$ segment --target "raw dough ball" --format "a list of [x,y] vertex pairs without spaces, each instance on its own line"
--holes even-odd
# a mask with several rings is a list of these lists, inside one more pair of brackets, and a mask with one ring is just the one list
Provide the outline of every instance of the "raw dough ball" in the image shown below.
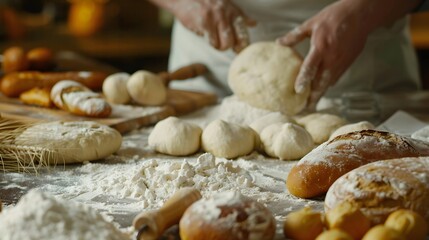
[[259,134],[261,134],[262,130],[266,127],[275,123],[296,123],[294,119],[283,114],[279,112],[271,112],[273,113],[269,113],[264,116],[257,119],[249,125],[249,126]]
[[376,128],[375,127],[373,124],[367,121],[361,121],[361,122],[349,124],[344,125],[335,130],[331,135],[329,139],[331,140],[337,136],[352,132],[357,131],[372,129]]
[[276,123],[265,128],[260,135],[261,141],[264,147],[265,152],[270,156],[275,157],[285,160],[294,160],[299,159],[304,156],[314,148],[314,143],[310,134],[302,127],[292,123]]
[[202,133],[202,129],[198,126],[194,124],[186,122],[175,117],[169,117],[161,121],[156,124],[148,139],[149,146],[154,147],[156,151],[160,152],[160,153],[178,156],[182,156],[189,155],[194,153],[200,149],[200,138]]
[[421,240],[425,239],[428,232],[428,227],[426,222],[424,218],[420,215],[415,212],[410,210],[400,209],[390,214],[386,220],[385,225],[386,226],[396,230],[403,235],[406,239]]
[[346,120],[338,116],[330,114],[324,113],[313,113],[296,119],[297,123],[303,126],[309,132],[313,139],[316,144],[320,144],[328,140],[332,132],[336,130],[340,127],[346,124]]
[[317,237],[316,240],[353,240],[353,239],[347,232],[343,231],[340,229],[331,229],[329,230],[324,232]]
[[102,88],[103,93],[107,100],[112,103],[117,104],[124,104],[128,103],[131,99],[127,89],[127,83],[130,76],[129,74],[124,72],[119,72],[121,73],[116,73],[109,76],[104,80]]
[[211,153],[217,157],[231,158],[235,158],[246,155],[250,153],[254,150],[255,146],[255,133],[250,127],[244,126],[239,125],[234,123],[229,123],[222,120],[216,120],[207,125],[203,131],[202,136],[202,146],[205,151]]
[[251,45],[246,48],[237,55],[231,64],[228,77],[229,85],[234,93],[242,100],[255,107],[266,109],[273,111],[279,111],[291,116],[297,114],[305,107],[310,91],[309,87],[301,94],[297,94],[294,89],[294,84],[302,63],[302,58],[291,48],[280,45],[274,42],[259,42]]
[[[399,232],[394,229],[381,225],[377,225],[369,230],[364,236],[361,240],[404,240],[407,239],[403,237]],[[415,239],[413,238],[406,238],[409,239]]]
[[152,73],[148,71],[143,70],[139,70],[132,75],[129,79],[127,83],[127,88],[130,95],[133,100],[138,103],[144,105],[161,105],[166,101],[167,97],[167,91],[162,80],[159,76]]
[[270,240],[274,238],[275,232],[275,220],[271,212],[263,205],[251,199],[244,197],[239,192],[228,192],[218,193],[207,199],[201,199],[190,206],[185,212],[180,221],[180,235],[181,239],[190,240],[239,240],[249,240],[253,239],[264,240]]
[[104,158],[117,151],[120,147],[122,142],[122,138],[120,133],[114,129],[98,123],[89,121],[65,122],[57,121],[37,124],[27,129],[15,139],[16,144],[29,146],[42,147],[53,151],[50,155],[49,162],[51,164],[73,163],[96,160]]
[[429,126],[427,126],[423,128],[419,130],[418,130],[411,135],[412,138],[424,141],[429,142]]
[[326,213],[326,219],[329,229],[336,228],[342,229],[351,235],[355,239],[361,239],[366,232],[370,229],[370,220],[361,212],[359,208],[353,205],[348,202],[343,202],[332,209]]
[[321,213],[313,211],[310,207],[305,207],[297,211],[289,213],[286,217],[283,227],[285,237],[298,240],[312,240],[316,238],[320,234],[323,232],[324,226]]

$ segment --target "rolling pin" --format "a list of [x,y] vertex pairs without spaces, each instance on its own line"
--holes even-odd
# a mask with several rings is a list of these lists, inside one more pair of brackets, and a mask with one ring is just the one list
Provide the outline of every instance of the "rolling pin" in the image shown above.
[[166,72],[166,71],[158,73],[158,75],[162,80],[165,86],[169,85],[170,81],[175,80],[184,80],[202,75],[208,72],[208,71],[207,67],[203,64],[199,63],[195,63],[180,68],[170,73],[171,72]]
[[141,213],[134,218],[133,225],[137,231],[138,229],[137,240],[155,240],[159,238],[164,232],[166,230],[172,226],[179,223],[180,220],[186,209],[195,202],[201,199],[201,195],[199,191],[193,188],[187,187],[189,188],[183,188],[176,192],[173,196],[168,199],[160,209],[156,210],[148,211]]

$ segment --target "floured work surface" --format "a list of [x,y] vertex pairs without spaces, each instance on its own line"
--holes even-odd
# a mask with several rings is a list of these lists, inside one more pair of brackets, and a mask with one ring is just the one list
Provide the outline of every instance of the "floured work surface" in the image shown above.
[[3,117],[15,119],[22,119],[32,121],[52,121],[56,120],[69,121],[78,121],[89,120],[108,125],[123,133],[145,126],[153,124],[169,116],[187,114],[199,109],[217,103],[217,98],[215,94],[168,89],[168,94],[167,103],[162,106],[153,107],[149,106],[147,107],[132,105],[113,105],[113,110],[111,116],[107,118],[93,118],[77,116],[62,110],[56,109],[51,109],[32,106],[22,104],[18,99],[13,99],[0,95],[0,113]]

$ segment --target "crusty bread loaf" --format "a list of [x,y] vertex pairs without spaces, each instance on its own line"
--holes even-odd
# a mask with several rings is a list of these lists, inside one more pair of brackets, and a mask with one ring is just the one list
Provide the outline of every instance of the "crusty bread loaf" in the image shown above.
[[398,209],[410,209],[422,215],[429,224],[429,157],[420,157],[418,158],[410,158],[394,159],[375,162],[358,168],[348,173],[341,177],[332,185],[327,194],[325,200],[325,209],[328,210],[333,208],[338,204],[344,201],[348,201],[360,207],[363,213],[369,217],[374,224],[378,224],[384,222],[388,215]]
[[346,173],[356,168],[369,163],[380,160],[407,157],[429,156],[429,145],[423,142],[391,133],[372,130],[362,130],[364,131],[354,132],[338,136],[332,140],[324,143],[302,158],[291,170],[287,178],[287,187],[290,193],[298,197],[307,198],[315,197],[326,193],[334,181]]
[[67,111],[74,114],[82,116],[93,117],[108,117],[112,110],[111,106],[107,102],[101,95],[92,91],[88,88],[77,82],[68,80],[63,80],[54,85],[51,91],[51,98],[55,105],[59,108]]

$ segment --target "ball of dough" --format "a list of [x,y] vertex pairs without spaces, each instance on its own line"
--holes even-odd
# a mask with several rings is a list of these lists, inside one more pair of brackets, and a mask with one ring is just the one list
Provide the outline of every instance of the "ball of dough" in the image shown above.
[[347,124],[345,125],[340,127],[334,131],[331,135],[329,139],[330,140],[336,137],[337,136],[352,132],[364,130],[373,129],[376,127],[371,123],[367,121],[360,121],[362,122]]
[[324,113],[313,113],[296,119],[297,123],[304,127],[310,134],[316,144],[320,144],[328,140],[332,132],[336,130],[347,123],[345,119],[335,115]]
[[120,133],[114,129],[104,125],[95,122],[89,121],[63,122],[57,121],[37,124],[27,129],[15,139],[16,144],[29,146],[40,147],[44,148],[50,151],[44,158],[51,164],[76,163],[101,159],[106,157],[117,151],[120,147],[122,142],[122,138]]
[[327,212],[326,215],[326,219],[329,229],[338,228],[343,230],[350,234],[354,239],[361,239],[366,232],[370,229],[370,220],[361,212],[359,208],[355,206],[348,202],[343,202]]
[[404,209],[401,209],[394,212],[389,215],[385,222],[385,226],[389,227],[396,230],[400,233],[405,236],[405,240],[406,239],[424,240],[428,232],[428,228],[427,224],[425,220],[422,216],[417,213],[413,211]]
[[277,123],[296,123],[294,119],[290,117],[279,112],[271,112],[259,118],[254,121],[249,125],[256,133],[260,134],[264,128],[270,125]]
[[138,103],[144,105],[154,105],[154,106],[163,104],[167,98],[167,91],[165,86],[162,80],[159,76],[152,73],[144,70],[140,70],[132,74],[127,83],[128,92],[133,100]]
[[310,207],[305,207],[297,211],[292,212],[287,215],[283,225],[284,234],[287,238],[299,240],[312,240],[316,238],[320,234],[323,232],[324,226],[322,217],[321,213],[313,211]]
[[203,131],[202,136],[202,146],[205,151],[211,153],[217,157],[222,157],[231,159],[246,155],[250,153],[254,150],[255,146],[255,133],[250,127],[244,126],[239,125],[234,123],[229,123],[222,120],[216,120],[207,125]]
[[179,223],[180,227],[180,235],[181,239],[190,240],[216,240],[220,239],[225,240],[237,240],[235,239],[246,240],[254,239],[263,240],[270,240],[274,238],[275,232],[275,220],[271,212],[262,204],[243,196],[237,192],[224,192],[213,195],[211,198],[200,200],[191,205],[185,212]]
[[294,89],[294,84],[302,63],[302,58],[291,48],[280,45],[274,42],[259,42],[250,45],[238,54],[232,62],[229,70],[228,81],[229,85],[234,93],[242,100],[255,107],[266,109],[273,111],[279,111],[291,116],[295,115],[305,107],[310,91],[307,87],[302,94],[297,94]]
[[177,156],[183,156],[192,154],[196,152],[200,149],[201,142],[200,140],[202,132],[202,129],[198,126],[194,124],[183,121],[176,117],[169,117],[157,123],[152,131],[149,136],[148,141],[149,146],[154,147],[156,151],[165,154]]
[[331,229],[329,230],[324,232],[317,237],[316,240],[353,240],[353,238],[346,232],[340,229]]
[[110,103],[119,104],[124,104],[128,103],[131,99],[127,89],[127,83],[130,76],[129,74],[124,72],[119,72],[121,73],[116,73],[108,76],[104,81],[102,87],[103,94]]
[[265,128],[260,135],[260,139],[265,151],[269,156],[273,157],[277,157],[283,160],[294,160],[299,159],[304,156],[314,148],[314,143],[312,138],[310,134],[302,127],[292,123],[276,123]]
[[[377,225],[369,230],[364,236],[361,240],[405,240],[405,238],[397,231],[396,230],[383,225]],[[413,238],[407,238],[408,239],[415,239]]]

